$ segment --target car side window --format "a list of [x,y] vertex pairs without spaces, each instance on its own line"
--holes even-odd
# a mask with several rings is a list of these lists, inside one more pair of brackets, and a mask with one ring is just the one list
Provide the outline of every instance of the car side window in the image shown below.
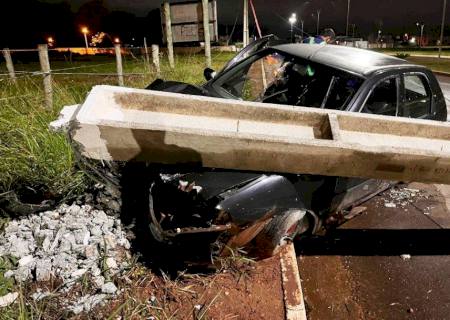
[[362,109],[361,112],[366,113],[376,114],[383,115],[396,116],[397,112],[398,96],[398,92],[397,77],[392,77],[384,80],[377,84],[371,92]]
[[405,117],[418,118],[425,117],[429,115],[431,111],[431,92],[429,88],[428,83],[426,79],[423,75],[413,74],[406,74],[404,77],[404,92],[402,101],[400,107],[399,112],[399,116]]

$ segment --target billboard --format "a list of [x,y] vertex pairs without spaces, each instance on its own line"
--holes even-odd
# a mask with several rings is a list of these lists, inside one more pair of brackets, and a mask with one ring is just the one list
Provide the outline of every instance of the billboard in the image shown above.
[[[188,1],[184,2],[178,2],[170,4],[171,21],[173,42],[175,43],[192,42],[200,42],[204,41],[203,16],[202,4],[201,1]],[[217,10],[217,5],[215,0],[209,2],[209,29],[211,42],[218,42],[218,37]],[[165,28],[165,20],[163,7],[161,7],[161,16],[163,35],[163,43],[167,43]]]

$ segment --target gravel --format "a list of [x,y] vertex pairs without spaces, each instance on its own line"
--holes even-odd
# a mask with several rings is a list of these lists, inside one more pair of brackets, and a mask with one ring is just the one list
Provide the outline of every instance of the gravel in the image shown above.
[[[75,298],[76,302],[68,300],[65,304],[72,313],[88,312],[94,307],[102,303],[118,292],[116,285],[110,280],[112,276],[122,273],[131,257],[129,250],[130,244],[122,227],[119,215],[121,205],[119,201],[101,192],[95,197],[90,194],[83,197],[91,203],[84,204],[79,200],[71,205],[64,204],[53,210],[10,221],[0,237],[0,257],[15,257],[17,262],[15,267],[5,272],[4,277],[12,277],[17,281],[48,281],[55,277],[62,280],[61,292],[68,292],[81,277],[88,276],[94,286],[91,294]],[[38,301],[49,294],[38,289],[31,297]],[[9,300],[12,296],[7,296],[4,300]]]

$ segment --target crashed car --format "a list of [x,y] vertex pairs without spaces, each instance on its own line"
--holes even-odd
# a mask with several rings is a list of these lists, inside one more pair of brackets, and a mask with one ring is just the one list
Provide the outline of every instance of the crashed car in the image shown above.
[[[273,44],[271,37],[266,37],[246,48],[218,73],[210,69],[205,69],[206,84],[199,86],[179,82],[156,80],[147,89],[215,97],[358,112],[398,117],[406,117],[446,121],[447,111],[444,97],[434,74],[424,67],[411,64],[407,61],[372,51],[328,45],[292,44]],[[153,183],[150,192],[150,229],[154,237],[162,242],[172,242],[181,234],[210,233],[220,236],[227,234],[226,247],[240,247],[256,242],[270,256],[288,239],[301,235],[314,234],[333,216],[345,214],[346,210],[359,204],[389,187],[392,182],[370,179],[308,175],[288,175],[220,170],[197,171],[180,174],[164,174]]]

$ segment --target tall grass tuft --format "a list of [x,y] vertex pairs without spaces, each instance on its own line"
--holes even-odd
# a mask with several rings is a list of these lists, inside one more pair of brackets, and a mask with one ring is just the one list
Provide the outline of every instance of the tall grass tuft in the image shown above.
[[[99,84],[110,84],[114,85],[118,82],[114,76],[106,77],[75,75],[53,75],[53,88],[54,106],[52,110],[46,109],[43,102],[42,76],[36,76],[18,77],[16,85],[9,81],[8,77],[0,76],[0,195],[11,190],[20,191],[27,190],[28,193],[44,196],[44,198],[62,199],[78,194],[84,190],[87,185],[87,180],[84,175],[77,167],[72,149],[64,134],[56,134],[48,129],[49,123],[57,118],[62,106],[82,103],[92,86]],[[162,68],[162,78],[166,80],[182,81],[197,84],[204,82],[203,78],[204,58],[202,54],[176,57],[176,68],[172,70],[165,59],[161,60]],[[156,79],[155,73],[151,71],[142,76],[125,77],[125,85],[130,87],[143,88]],[[129,59],[124,60],[124,73],[142,73],[147,71],[141,59]],[[114,63],[99,67],[95,66],[99,61],[86,62],[82,61],[78,65],[88,65],[92,63],[93,67],[88,69],[75,69],[74,72],[81,72],[114,73]],[[213,58],[215,68],[220,69],[223,64],[231,58],[233,54],[217,53]],[[15,66],[20,70],[39,70],[39,65],[35,63]],[[76,63],[67,64],[63,62],[51,63],[53,69],[77,66]],[[106,62],[114,62],[113,58]],[[1,64],[0,69],[4,69]]]

